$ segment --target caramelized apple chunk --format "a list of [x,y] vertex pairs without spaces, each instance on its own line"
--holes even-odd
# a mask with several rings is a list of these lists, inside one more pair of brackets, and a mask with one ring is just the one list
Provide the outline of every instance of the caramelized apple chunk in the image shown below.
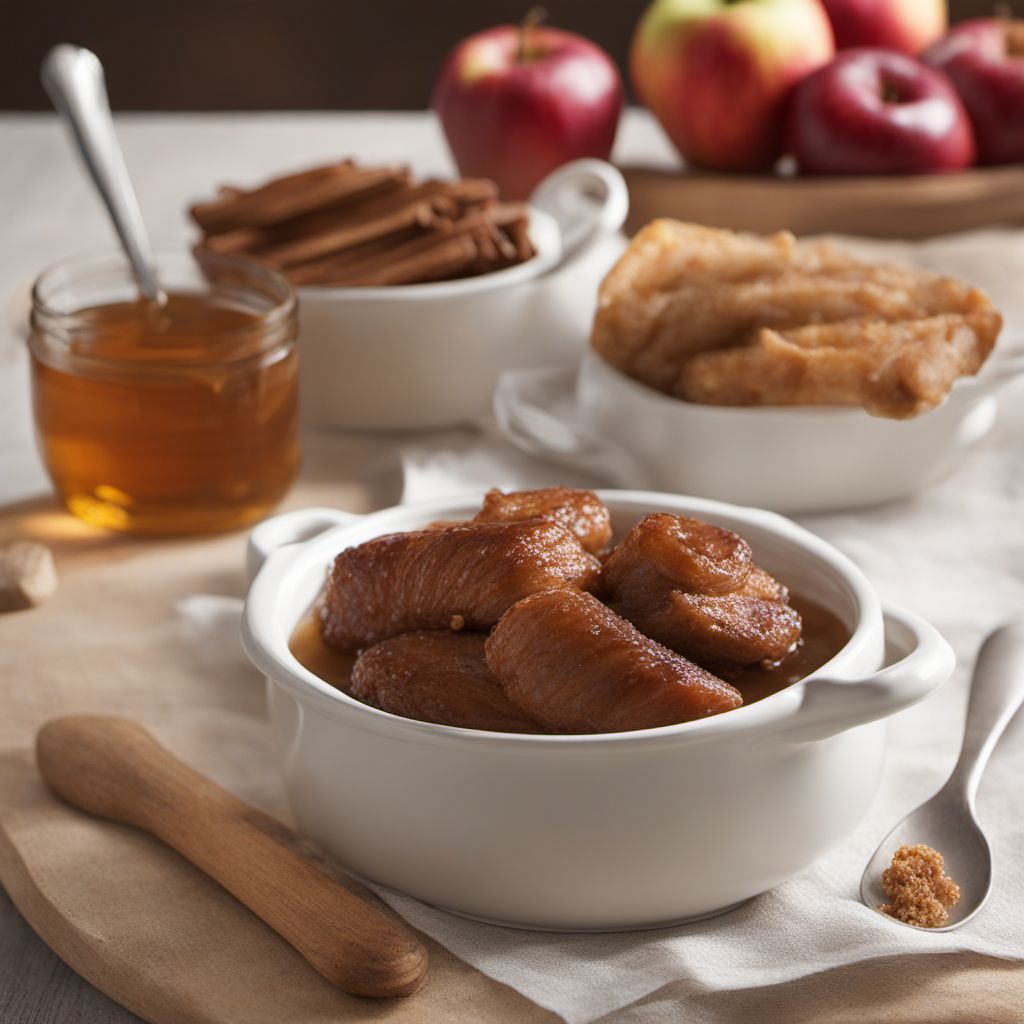
[[777,662],[794,649],[801,636],[801,618],[788,604],[788,590],[753,562],[748,544],[735,533],[697,520],[658,512],[638,522],[608,557],[603,570],[603,589],[611,607],[649,636],[695,662],[721,670],[756,664]]
[[600,565],[568,532],[554,523],[536,520],[519,523],[470,523],[438,529],[385,535],[340,552],[332,567],[320,611],[320,632],[327,645],[352,652],[409,631],[448,628],[455,619],[467,630],[488,630],[513,603],[532,593],[553,588],[593,588],[598,581]]
[[611,542],[612,532],[609,511],[593,491],[561,487],[553,487],[536,490],[509,492],[493,489],[486,494],[482,508],[475,518],[476,522],[514,522],[537,518],[547,520],[565,528],[576,537],[585,549],[595,554],[602,554]]
[[484,653],[486,637],[481,634],[420,631],[391,638],[365,650],[356,661],[352,673],[349,693],[363,702],[393,714],[422,721],[474,729],[510,732],[542,732],[538,724],[512,704],[487,666]]
[[799,241],[786,231],[763,237],[661,219],[643,228],[601,284],[591,343],[606,362],[634,379],[685,401],[725,406],[863,406],[870,414],[900,419],[921,415],[943,402],[957,378],[977,373],[994,348],[1002,325],[1001,316],[985,293],[959,280],[909,268],[867,263],[827,243]]
[[676,724],[733,709],[743,704],[741,694],[727,683],[650,639],[590,594],[564,589],[539,592],[516,603],[502,616],[486,643],[486,662],[503,687],[510,701],[549,731],[564,733],[618,732]]

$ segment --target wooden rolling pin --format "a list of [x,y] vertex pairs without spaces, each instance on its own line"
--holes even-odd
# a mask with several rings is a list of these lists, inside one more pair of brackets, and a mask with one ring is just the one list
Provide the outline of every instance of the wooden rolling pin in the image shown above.
[[81,715],[56,719],[44,725],[37,735],[36,756],[42,778],[60,797],[89,813],[142,828],[166,843],[219,883],[301,953],[320,974],[345,991],[359,996],[386,997],[409,995],[420,985],[427,968],[426,948],[381,913],[312,866],[279,840],[290,833],[279,822],[246,804],[174,757],[142,726],[124,718]]

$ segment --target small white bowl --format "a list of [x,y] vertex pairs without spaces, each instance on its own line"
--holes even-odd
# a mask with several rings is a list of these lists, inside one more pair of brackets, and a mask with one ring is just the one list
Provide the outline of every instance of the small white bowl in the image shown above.
[[559,168],[539,185],[530,201],[531,236],[538,254],[527,262],[489,274],[458,280],[407,286],[299,289],[301,398],[304,418],[319,426],[380,430],[437,428],[475,421],[489,412],[494,386],[502,370],[533,365],[568,366],[576,364],[596,303],[597,285],[626,245],[619,232],[628,211],[628,192],[621,174],[607,162],[582,159]]
[[875,417],[860,409],[833,407],[724,407],[691,403],[661,393],[624,375],[588,348],[577,371],[542,369],[504,373],[495,392],[494,411],[502,432],[522,450],[586,469],[617,485],[671,490],[793,514],[830,511],[881,503],[913,494],[950,471],[966,451],[990,431],[997,412],[995,391],[1024,371],[1024,358],[995,362],[977,377],[958,380],[944,404],[910,421]]
[[408,720],[364,705],[318,678],[291,655],[288,639],[320,589],[337,552],[382,534],[473,515],[480,503],[463,499],[392,508],[365,517],[323,508],[287,513],[260,525],[250,537],[250,567],[257,572],[247,598],[242,624],[245,652],[266,677],[271,727],[291,806],[301,828],[357,875],[467,916],[528,927],[590,931],[650,927],[719,913],[802,870],[856,827],[875,795],[883,765],[885,719],[930,694],[953,671],[953,651],[934,629],[909,612],[883,607],[863,574],[832,546],[777,514],[666,494],[604,491],[617,536],[651,511],[692,515],[737,531],[749,540],[758,561],[798,592],[829,607],[849,628],[852,638],[834,658],[808,678],[759,702],[706,720],[628,733],[563,736],[483,732]]

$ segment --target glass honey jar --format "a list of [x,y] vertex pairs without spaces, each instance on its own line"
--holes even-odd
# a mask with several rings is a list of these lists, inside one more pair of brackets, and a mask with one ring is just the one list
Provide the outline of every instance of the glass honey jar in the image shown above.
[[136,534],[192,534],[237,528],[260,519],[280,501],[293,481],[299,465],[296,296],[283,277],[266,268],[230,256],[158,256],[155,267],[168,301],[160,306],[142,299],[123,256],[105,255],[77,259],[46,270],[34,284],[29,341],[35,425],[39,449],[57,493],[72,513],[92,524]]

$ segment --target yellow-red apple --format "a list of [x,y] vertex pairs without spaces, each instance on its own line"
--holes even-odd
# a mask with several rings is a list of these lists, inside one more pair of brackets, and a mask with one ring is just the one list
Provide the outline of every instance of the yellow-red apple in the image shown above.
[[822,0],[832,25],[837,49],[860,47],[875,47],[895,50],[915,56],[942,36],[948,24],[946,0]]
[[780,155],[782,122],[786,99],[793,85],[834,56],[834,43],[826,12],[817,0],[657,0],[646,11],[635,32],[630,59],[631,78],[638,98],[652,111],[682,156],[692,163],[723,170],[751,171],[768,169]]

